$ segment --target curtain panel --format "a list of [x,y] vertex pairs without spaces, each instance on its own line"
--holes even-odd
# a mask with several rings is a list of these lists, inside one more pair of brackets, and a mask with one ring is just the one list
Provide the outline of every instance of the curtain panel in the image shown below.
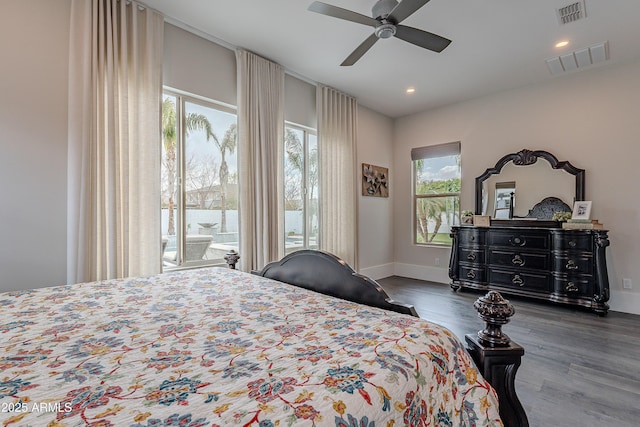
[[236,51],[238,96],[238,135],[239,189],[240,269],[247,271],[264,267],[267,263],[281,258],[284,252],[283,164],[284,112],[284,70],[281,66],[247,51],[241,49]]
[[71,283],[157,273],[161,267],[160,236],[160,111],[162,88],[163,16],[134,2],[114,0],[72,0],[71,16],[69,72],[68,233],[67,281]]
[[320,248],[336,255],[344,260],[357,271],[357,196],[358,170],[356,162],[357,124],[357,102],[354,98],[329,87],[318,85],[317,90],[318,137],[320,176]]

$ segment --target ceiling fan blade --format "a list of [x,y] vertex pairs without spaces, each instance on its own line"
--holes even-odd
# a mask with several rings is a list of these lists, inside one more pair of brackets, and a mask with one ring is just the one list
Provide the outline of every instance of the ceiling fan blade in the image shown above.
[[350,66],[354,64],[378,41],[378,37],[374,34],[372,34],[359,45],[340,65],[343,66]]
[[435,34],[418,29],[401,25],[397,25],[396,28],[396,32],[395,37],[396,37],[413,44],[439,53],[447,47],[452,42],[450,40]]
[[345,9],[324,3],[315,1],[308,8],[308,10],[314,12],[337,18],[374,27],[380,24],[376,19]]
[[403,0],[392,10],[387,19],[391,20],[396,24],[398,24],[415,12],[431,0]]

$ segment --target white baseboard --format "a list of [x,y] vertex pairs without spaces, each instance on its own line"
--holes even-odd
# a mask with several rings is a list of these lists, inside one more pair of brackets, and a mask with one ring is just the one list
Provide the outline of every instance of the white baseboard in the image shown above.
[[398,263],[389,263],[381,265],[363,268],[358,272],[375,280],[382,279],[393,275],[415,279],[429,281],[446,284],[449,284],[450,280],[448,276],[448,268],[433,267]]
[[448,274],[448,268],[407,264],[399,263],[395,263],[393,273],[394,275],[404,277],[421,280],[436,282],[436,283],[449,284],[450,280]]
[[368,277],[372,279],[377,280],[388,277],[394,275],[394,263],[389,263],[376,266],[368,267],[360,269],[359,273]]
[[617,291],[611,291],[610,299],[608,303],[611,311],[621,312],[626,313],[640,315],[640,294],[631,292]]

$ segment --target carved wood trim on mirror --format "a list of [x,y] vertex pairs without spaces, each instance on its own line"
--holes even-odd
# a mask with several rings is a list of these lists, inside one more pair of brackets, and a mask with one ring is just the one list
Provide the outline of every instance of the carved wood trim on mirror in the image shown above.
[[560,161],[552,154],[546,151],[540,150],[532,150],[524,149],[518,152],[506,155],[499,160],[494,167],[486,169],[484,173],[476,178],[475,212],[478,216],[484,214],[482,205],[483,195],[483,183],[493,175],[499,174],[506,165],[512,162],[517,166],[526,166],[535,164],[539,158],[546,160],[554,170],[562,170],[575,177],[575,193],[574,200],[569,202],[585,199],[585,170],[575,167],[568,161]]

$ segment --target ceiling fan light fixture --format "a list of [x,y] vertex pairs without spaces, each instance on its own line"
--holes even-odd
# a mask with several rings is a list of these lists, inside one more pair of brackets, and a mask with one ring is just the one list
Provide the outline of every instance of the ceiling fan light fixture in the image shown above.
[[375,28],[375,34],[378,38],[385,39],[392,37],[396,34],[396,28],[394,25],[390,24],[383,24]]

